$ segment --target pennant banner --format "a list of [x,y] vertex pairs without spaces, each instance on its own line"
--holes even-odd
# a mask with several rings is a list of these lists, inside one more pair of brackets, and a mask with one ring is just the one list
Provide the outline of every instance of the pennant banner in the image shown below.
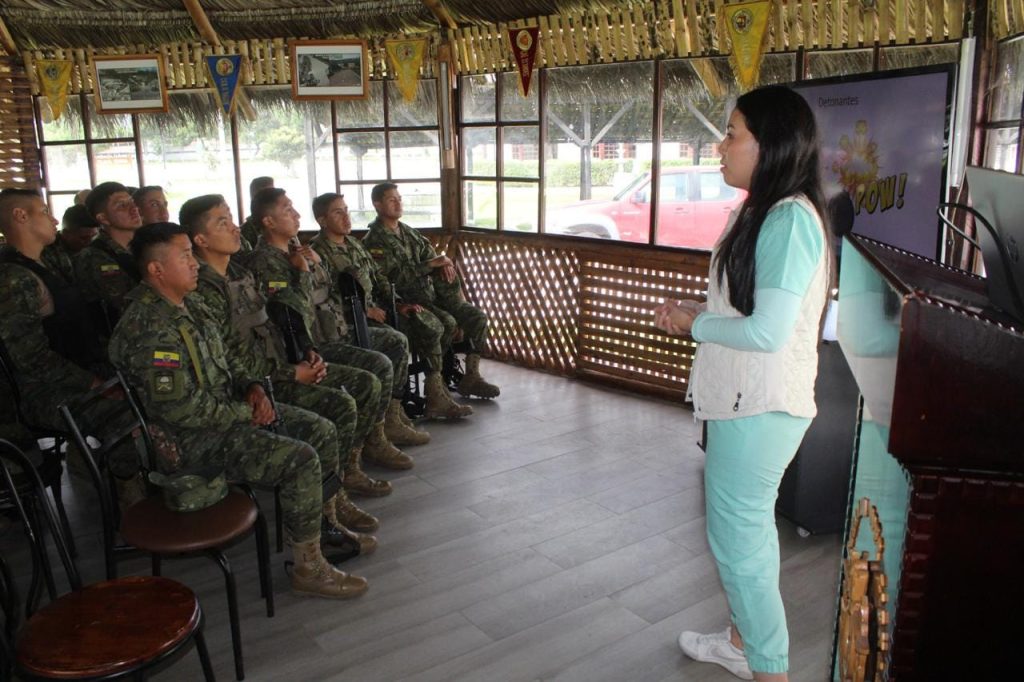
[[42,91],[47,99],[52,116],[52,120],[57,120],[64,108],[67,98],[73,63],[68,60],[37,60],[37,71]]
[[528,96],[531,82],[532,72],[537,54],[539,27],[525,27],[521,28],[509,29],[508,34],[514,58],[520,77],[520,92],[523,97]]
[[230,116],[235,106],[236,96],[240,82],[240,76],[242,64],[242,55],[212,55],[205,58],[215,94],[226,115]]
[[423,38],[417,39],[393,40],[385,40],[386,53],[390,60],[395,74],[396,83],[406,102],[413,102],[416,98],[417,88],[419,80],[420,69],[426,50],[427,41]]
[[758,82],[771,6],[770,0],[757,0],[757,1],[726,5],[720,8],[724,12],[726,25],[733,47],[731,58],[738,82],[744,91],[752,89]]

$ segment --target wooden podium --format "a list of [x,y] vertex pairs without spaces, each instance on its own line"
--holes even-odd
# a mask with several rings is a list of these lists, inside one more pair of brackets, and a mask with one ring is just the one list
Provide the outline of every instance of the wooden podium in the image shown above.
[[983,279],[855,235],[843,243],[838,339],[861,393],[847,534],[864,497],[876,511],[881,533],[859,532],[854,555],[864,551],[886,575],[871,607],[888,611],[884,618],[866,616],[857,622],[862,641],[852,642],[849,614],[837,613],[837,641],[833,679],[857,680],[856,665],[841,659],[862,644],[870,649],[862,679],[933,682],[1024,679],[1018,647],[1024,638],[1024,327],[990,307]]

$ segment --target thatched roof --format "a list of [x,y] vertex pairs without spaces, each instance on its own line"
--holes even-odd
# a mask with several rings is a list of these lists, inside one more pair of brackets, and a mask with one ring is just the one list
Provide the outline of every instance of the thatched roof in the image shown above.
[[[420,32],[439,27],[439,20],[428,5],[437,5],[460,25],[503,22],[589,8],[602,9],[631,6],[637,0],[505,0],[499,1],[461,0],[306,0],[198,0],[219,38],[230,39],[354,36],[368,37],[399,32]],[[0,7],[0,19],[7,27],[19,50],[53,47],[100,47],[202,40],[198,30],[181,0],[4,0]]]

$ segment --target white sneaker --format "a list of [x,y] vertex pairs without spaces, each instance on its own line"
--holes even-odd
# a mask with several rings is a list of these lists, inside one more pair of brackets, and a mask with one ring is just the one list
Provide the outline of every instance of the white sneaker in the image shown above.
[[730,640],[730,627],[723,632],[708,634],[701,634],[689,631],[682,632],[678,641],[680,647],[685,654],[696,661],[715,663],[725,668],[738,678],[745,680],[754,680],[753,675],[743,652],[732,644]]

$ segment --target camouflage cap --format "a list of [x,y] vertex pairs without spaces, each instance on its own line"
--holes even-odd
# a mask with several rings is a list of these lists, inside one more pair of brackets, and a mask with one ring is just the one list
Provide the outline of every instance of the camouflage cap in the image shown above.
[[169,476],[154,471],[149,473],[149,480],[160,488],[165,506],[174,511],[184,512],[197,511],[214,505],[226,496],[228,492],[227,482],[223,471],[207,476],[196,474],[185,474]]

